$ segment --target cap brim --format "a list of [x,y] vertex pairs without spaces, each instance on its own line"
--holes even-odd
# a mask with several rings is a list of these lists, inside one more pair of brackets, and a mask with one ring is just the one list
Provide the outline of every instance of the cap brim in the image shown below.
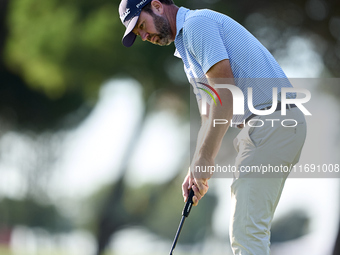
[[134,17],[133,17],[129,23],[129,24],[126,29],[125,33],[122,40],[123,45],[127,47],[131,47],[133,44],[136,38],[136,33],[135,35],[132,31],[137,23],[138,19],[139,19],[139,15],[138,15]]

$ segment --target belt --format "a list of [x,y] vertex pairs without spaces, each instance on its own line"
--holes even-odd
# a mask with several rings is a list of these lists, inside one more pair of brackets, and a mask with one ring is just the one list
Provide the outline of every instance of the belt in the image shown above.
[[[253,114],[249,116],[245,121],[245,123],[246,123],[253,118],[259,115]],[[298,107],[294,104],[288,104],[287,106],[286,104],[286,109],[288,109]],[[276,111],[280,111],[281,109],[281,103],[280,103],[276,106],[278,107],[274,110]],[[239,124],[238,126],[237,124],[237,127],[242,129],[243,128],[243,124]],[[260,109],[261,110],[267,110],[271,108],[272,107],[267,107]]]
[[[286,110],[287,109],[298,107],[294,104],[287,104],[286,106]],[[249,116],[245,121],[246,124],[250,119],[251,119],[256,116],[259,116],[255,114],[253,114]],[[281,109],[281,104],[278,104],[276,109],[274,110],[276,111],[280,111]],[[271,108],[272,107],[267,107],[260,109],[261,110],[267,110]]]

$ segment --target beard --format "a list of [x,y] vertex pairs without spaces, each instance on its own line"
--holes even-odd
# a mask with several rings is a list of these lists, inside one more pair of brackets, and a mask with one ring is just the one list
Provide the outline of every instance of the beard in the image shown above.
[[155,36],[159,37],[153,43],[158,45],[163,46],[169,45],[172,41],[172,37],[171,28],[170,24],[166,18],[162,17],[157,15],[152,12],[151,15],[153,18],[153,22],[154,20],[155,27],[158,33],[149,35],[147,39],[151,42],[151,39]]

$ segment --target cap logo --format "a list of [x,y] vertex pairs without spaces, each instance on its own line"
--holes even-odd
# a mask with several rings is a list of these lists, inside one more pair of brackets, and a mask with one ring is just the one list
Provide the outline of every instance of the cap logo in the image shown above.
[[143,0],[135,6],[138,8],[140,8],[140,6],[144,4],[144,3],[148,1],[149,0]]
[[130,14],[130,8],[127,8],[125,12],[120,16],[121,21],[124,22],[125,18]]

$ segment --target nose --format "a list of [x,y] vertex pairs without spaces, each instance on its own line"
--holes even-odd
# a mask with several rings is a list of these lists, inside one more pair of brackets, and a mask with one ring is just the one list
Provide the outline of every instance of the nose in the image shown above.
[[144,32],[140,32],[141,39],[144,41],[147,40],[148,33],[147,33],[143,31]]

